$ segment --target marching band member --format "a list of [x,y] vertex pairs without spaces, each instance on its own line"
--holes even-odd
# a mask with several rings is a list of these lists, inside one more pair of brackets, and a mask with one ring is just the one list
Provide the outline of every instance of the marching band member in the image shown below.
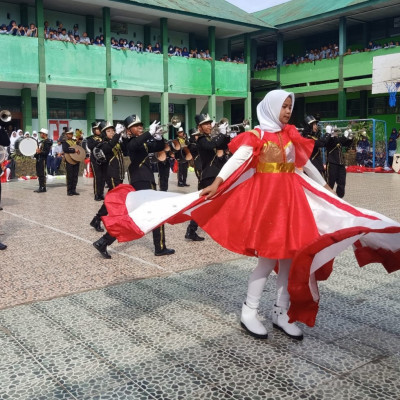
[[39,133],[41,140],[39,145],[34,156],[36,159],[36,173],[38,178],[39,184],[39,188],[33,192],[39,193],[47,192],[46,187],[46,168],[47,158],[52,148],[53,142],[52,140],[48,138],[48,129],[42,128]]
[[[119,143],[121,135],[120,130],[117,134],[113,124],[107,121],[103,121],[99,124],[99,128],[102,138],[92,150],[92,154],[98,165],[104,165],[106,173],[105,178],[109,190],[113,189],[123,182],[124,174],[123,154],[120,143]],[[101,226],[101,217],[107,215],[107,210],[104,203],[90,223],[98,232],[103,232],[104,230]],[[119,123],[117,127],[121,126]]]
[[99,143],[103,141],[103,137],[101,133],[100,126],[100,122],[92,122],[92,131],[93,135],[87,138],[87,146],[90,151],[90,160],[91,168],[93,172],[93,176],[94,200],[99,201],[104,200],[104,190],[106,179],[107,167],[107,163],[99,163],[95,158],[93,154],[93,150]]
[[319,130],[317,121],[314,117],[310,115],[305,118],[305,127],[302,135],[306,138],[314,140],[314,148],[312,153],[310,157],[311,162],[317,169],[325,179],[325,171],[322,154],[322,148],[324,148],[326,144],[326,137],[322,138]]
[[[80,164],[79,162],[73,163],[68,162],[67,158],[65,158],[66,173],[67,189],[67,196],[80,195],[76,190],[76,188],[78,181],[79,168]],[[62,147],[64,154],[78,153],[80,150],[75,149],[74,146],[78,143],[73,137],[74,132],[71,127],[65,132],[65,139],[62,144]]]
[[[124,124],[129,137],[126,144],[131,163],[128,169],[130,184],[137,191],[151,189],[156,190],[156,185],[149,158],[149,154],[164,150],[164,142],[161,135],[162,127],[155,120],[151,125],[148,132],[144,132],[143,125],[138,115],[131,115],[125,119]],[[167,248],[165,244],[165,235],[164,226],[162,225],[153,230],[153,241],[155,248],[155,256],[161,256],[174,254],[175,250]],[[107,232],[103,237],[93,244],[104,258],[112,258],[107,251],[107,246],[112,244],[116,239]]]
[[336,183],[336,194],[341,198],[343,198],[345,194],[346,176],[346,171],[345,162],[343,154],[343,147],[351,146],[353,141],[352,134],[349,130],[346,130],[342,136],[338,136],[339,131],[336,129],[332,129],[331,133],[326,142],[327,164],[327,172],[326,170],[328,185],[333,189]]
[[[10,146],[10,139],[6,131],[3,127],[4,126],[0,126],[0,145],[5,147]],[[0,250],[4,250],[8,247],[6,245],[0,242]],[[1,200],[1,180],[0,182],[0,202]],[[0,205],[0,210],[4,210],[3,209]]]
[[188,149],[189,142],[186,137],[186,135],[182,127],[180,127],[177,133],[180,146],[180,150],[176,153],[175,157],[178,163],[178,170],[177,174],[178,182],[178,187],[191,186],[187,182],[187,177],[189,164],[186,158],[186,153],[185,149]]
[[[229,137],[227,134],[228,123],[226,122],[218,127],[219,132],[217,136],[211,138],[212,126],[212,120],[208,114],[199,114],[195,116],[195,121],[198,128],[198,132],[196,146],[201,162],[201,172],[198,185],[198,191],[207,187],[214,181],[226,160],[225,157],[218,157],[217,152],[218,149],[223,149],[229,141]],[[185,239],[195,241],[203,241],[205,237],[200,237],[197,233],[198,224],[193,220],[191,220],[187,228]]]

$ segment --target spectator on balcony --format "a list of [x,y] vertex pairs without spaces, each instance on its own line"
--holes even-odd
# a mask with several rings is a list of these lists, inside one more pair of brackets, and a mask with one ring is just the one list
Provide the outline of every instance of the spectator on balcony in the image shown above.
[[103,45],[105,45],[104,35],[100,35],[100,40]]
[[152,46],[151,44],[148,44],[145,50],[145,52],[150,53],[154,52],[153,51]]
[[27,30],[27,28],[21,24],[19,24],[18,27],[18,31],[17,36],[26,36]]
[[172,56],[174,55],[174,51],[175,51],[173,46],[171,45],[169,45],[168,50],[168,56]]
[[78,35],[74,35],[72,39],[71,38],[71,42],[73,42],[75,44],[79,44],[80,42],[80,36]]
[[132,39],[129,43],[129,49],[132,51],[137,51],[137,48],[134,41]]
[[181,57],[182,55],[182,51],[179,47],[175,46],[173,55],[176,56],[177,56]]
[[[111,48],[119,50],[120,49],[119,45],[117,41],[113,36],[111,39]],[[101,46],[101,42],[99,37],[96,37],[96,43],[98,38],[98,44],[99,42]]]
[[63,26],[62,22],[58,22],[57,29],[57,33],[58,35],[61,34],[62,30],[63,30]]
[[187,48],[188,47],[184,47],[181,54],[183,58],[184,57],[189,58],[190,56],[190,54]]
[[162,54],[162,50],[159,42],[157,42],[153,48],[153,53],[156,54]]
[[141,41],[137,41],[136,46],[137,48],[137,52],[143,53],[143,45]]
[[38,35],[38,33],[36,25],[33,23],[31,23],[29,28],[26,33],[26,36],[31,37],[37,37]]
[[73,28],[73,32],[72,32],[75,38],[76,35],[80,36],[79,27],[79,25],[78,24],[74,24]]
[[13,36],[17,36],[19,31],[18,25],[17,25],[16,21],[12,20],[10,23],[10,24],[7,29],[8,30],[8,34]]
[[7,26],[4,24],[3,23],[0,27],[0,34],[8,34]]
[[50,33],[50,29],[51,29],[49,26],[49,22],[46,20],[44,23],[44,29],[45,33],[49,34]]
[[286,65],[296,64],[294,63],[296,63],[296,59],[293,53],[286,59]]
[[101,46],[105,46],[101,43],[100,39],[100,38],[101,37],[97,36],[94,41],[93,44],[94,45]]
[[48,39],[51,40],[59,40],[59,38],[56,30],[50,30],[49,34],[48,35]]
[[58,39],[62,41],[70,41],[70,38],[65,28],[62,28],[61,32],[62,33],[58,35]]
[[81,38],[80,39],[80,43],[87,45],[90,45],[91,43],[90,39],[87,34],[87,32],[83,32],[83,34]]
[[117,43],[118,44],[118,48],[120,49],[124,49],[124,42],[122,38],[120,38]]

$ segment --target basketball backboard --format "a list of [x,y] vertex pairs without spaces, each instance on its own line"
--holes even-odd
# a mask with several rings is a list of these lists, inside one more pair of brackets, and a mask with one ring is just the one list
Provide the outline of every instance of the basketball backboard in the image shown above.
[[372,86],[372,94],[388,93],[387,85],[394,83],[400,82],[400,53],[386,55],[373,57],[373,63]]

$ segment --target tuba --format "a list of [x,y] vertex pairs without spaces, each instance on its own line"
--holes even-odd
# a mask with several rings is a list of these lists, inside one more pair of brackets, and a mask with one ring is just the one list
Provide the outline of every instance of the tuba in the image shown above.
[[10,122],[12,118],[11,112],[7,110],[3,110],[1,111],[0,112],[0,118],[1,122],[6,123]]

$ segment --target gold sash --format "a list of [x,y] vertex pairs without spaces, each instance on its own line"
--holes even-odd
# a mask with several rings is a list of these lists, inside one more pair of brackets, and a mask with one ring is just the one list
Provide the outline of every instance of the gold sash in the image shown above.
[[275,163],[258,163],[256,169],[257,172],[262,173],[281,173],[279,172],[293,173],[295,170],[295,164],[293,163],[277,163],[273,162]]

